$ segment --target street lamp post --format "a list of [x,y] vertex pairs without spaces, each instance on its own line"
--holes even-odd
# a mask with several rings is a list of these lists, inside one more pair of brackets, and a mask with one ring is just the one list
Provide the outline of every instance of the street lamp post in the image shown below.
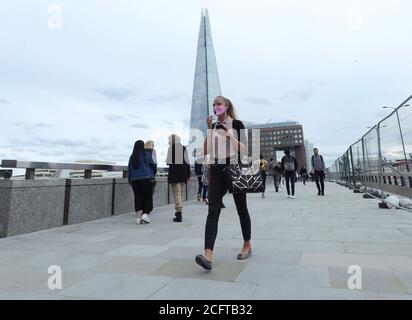
[[[404,158],[406,162],[407,173],[408,172],[410,171],[409,168],[408,160],[406,154],[405,146],[403,136],[400,120],[398,110],[398,108],[391,107],[385,106],[382,108],[387,109],[391,109],[395,110],[397,118],[398,124],[399,129],[401,138],[402,145],[404,156]],[[405,107],[409,106],[409,104],[407,105],[403,105],[400,107]]]

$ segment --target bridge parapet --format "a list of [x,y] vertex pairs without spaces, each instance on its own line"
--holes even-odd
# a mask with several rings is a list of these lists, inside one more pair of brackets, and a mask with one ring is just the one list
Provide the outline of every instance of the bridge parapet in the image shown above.
[[[0,237],[6,237],[100,219],[116,215],[134,212],[134,204],[133,193],[126,178],[93,178],[77,179],[61,179],[57,178],[49,179],[38,179],[34,177],[32,169],[44,168],[55,169],[96,170],[121,171],[127,178],[127,166],[78,164],[46,163],[3,160],[2,167],[13,168],[22,168],[26,169],[26,179],[0,179]],[[157,183],[154,195],[154,206],[158,207],[173,203],[173,196],[166,178],[157,178]],[[183,192],[183,200],[196,200],[197,186],[197,179],[191,179]],[[27,169],[31,170],[27,175]]]

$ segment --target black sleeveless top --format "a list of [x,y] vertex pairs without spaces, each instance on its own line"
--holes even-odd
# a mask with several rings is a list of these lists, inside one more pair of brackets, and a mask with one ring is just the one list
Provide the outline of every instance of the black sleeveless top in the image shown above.
[[[247,143],[247,139],[245,127],[242,121],[235,119],[233,119],[232,124],[232,129],[236,131],[237,135],[237,137],[236,137],[238,141],[243,143]],[[224,162],[225,163],[222,163],[222,159],[218,162],[218,158],[212,158],[215,162],[215,164],[228,164],[233,163],[233,158],[229,157],[227,157]],[[241,163],[241,157],[239,147],[238,145],[238,150],[236,162]],[[216,123],[212,123],[212,129],[215,129]],[[228,141],[227,139],[227,143],[231,143]]]

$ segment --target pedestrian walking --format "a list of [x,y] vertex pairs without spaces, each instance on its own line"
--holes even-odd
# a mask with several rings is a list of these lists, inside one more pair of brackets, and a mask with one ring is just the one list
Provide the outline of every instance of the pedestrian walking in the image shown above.
[[[195,259],[196,263],[207,270],[211,270],[212,266],[214,246],[217,235],[219,218],[222,205],[222,199],[229,187],[225,172],[229,168],[229,164],[240,163],[241,156],[247,153],[245,128],[242,122],[238,120],[232,102],[223,96],[219,96],[214,99],[213,108],[214,112],[217,117],[217,122],[213,123],[212,117],[207,118],[208,133],[204,143],[204,155],[211,154],[211,159],[209,189],[208,201],[209,200],[208,214],[206,222],[205,233],[204,255],[197,255]],[[243,238],[243,246],[240,252],[237,256],[237,259],[241,260],[249,258],[252,254],[251,243],[251,223],[247,205],[246,193],[233,193],[233,197],[240,220]]]
[[318,196],[324,196],[324,192],[325,186],[324,182],[325,174],[325,163],[322,155],[319,154],[319,152],[318,148],[314,148],[313,150],[314,154],[313,154],[311,159],[312,169],[312,173],[314,177],[318,191]]
[[202,168],[202,180],[203,190],[202,199],[204,203],[208,205],[209,204],[208,199],[208,190],[210,175],[210,157],[211,156],[207,155],[204,160]]
[[[147,140],[145,144],[145,150],[147,151],[149,158],[150,156],[152,160],[156,166],[157,169],[157,158],[156,151],[154,148],[154,141],[152,140]],[[154,195],[155,191],[156,183],[156,178],[155,176],[151,176],[150,178],[152,187],[152,192]]]
[[284,150],[285,156],[282,157],[281,162],[281,167],[284,174],[288,198],[290,198],[294,199],[295,197],[295,187],[296,171],[298,167],[298,164],[296,158],[292,156],[290,150],[286,149],[288,150]]
[[279,188],[280,186],[282,174],[281,164],[277,161],[272,158],[271,157],[269,164],[269,174],[273,177],[274,183],[274,187],[276,192],[279,192]]
[[150,153],[145,150],[145,144],[141,139],[135,142],[132,154],[129,159],[128,170],[128,181],[133,190],[134,196],[134,201],[136,216],[136,224],[147,224],[151,222],[149,216],[153,209],[153,195],[151,178],[155,176],[157,171],[157,167],[150,154]]
[[[194,166],[196,176],[198,181],[198,185],[197,200],[201,202],[203,185],[202,179],[203,173],[202,171],[204,159],[198,155],[196,155],[196,158]],[[193,151],[196,152],[196,151],[197,150]]]
[[268,163],[266,159],[265,161],[263,154],[260,154],[260,160],[259,164],[260,170],[262,177],[263,183],[263,187],[262,198],[265,198],[266,180],[268,168]]
[[181,144],[181,140],[179,136],[175,134],[169,135],[169,146],[166,160],[166,164],[169,165],[168,176],[168,183],[170,184],[175,203],[175,218],[172,220],[175,222],[182,222],[182,210],[183,208],[182,191],[185,185],[189,181],[190,177],[190,164],[186,147]]
[[303,167],[302,165],[302,167],[299,172],[301,178],[304,185],[305,185],[306,180],[307,176],[307,170],[304,165]]

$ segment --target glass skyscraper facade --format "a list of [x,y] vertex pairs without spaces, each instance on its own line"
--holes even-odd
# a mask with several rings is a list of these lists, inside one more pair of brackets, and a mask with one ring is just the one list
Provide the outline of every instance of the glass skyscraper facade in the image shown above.
[[[207,9],[202,9],[198,41],[194,81],[192,99],[190,126],[190,143],[194,142],[194,136],[199,137],[199,130],[205,138],[207,130],[206,118],[210,115],[213,115],[213,101],[216,96],[221,95],[221,90],[215,54],[213,44],[210,22]],[[196,145],[199,145],[200,141],[197,141]]]

